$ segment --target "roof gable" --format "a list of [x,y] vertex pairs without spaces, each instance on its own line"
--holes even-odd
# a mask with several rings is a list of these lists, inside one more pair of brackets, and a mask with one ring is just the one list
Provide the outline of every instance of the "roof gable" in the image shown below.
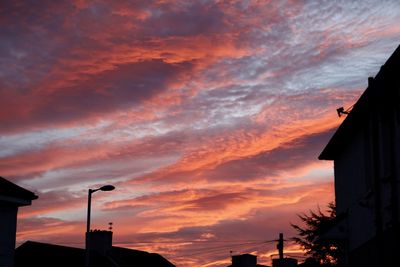
[[7,180],[2,177],[0,177],[0,200],[13,203],[19,206],[30,205],[32,200],[34,200],[38,198],[34,193],[19,186]]
[[366,126],[373,114],[382,114],[395,107],[399,107],[400,101],[400,77],[399,73],[400,67],[400,45],[381,68],[375,78],[369,78],[369,85],[354,106],[352,110],[339,127],[322,152],[318,158],[321,160],[334,160],[351,139],[354,133]]

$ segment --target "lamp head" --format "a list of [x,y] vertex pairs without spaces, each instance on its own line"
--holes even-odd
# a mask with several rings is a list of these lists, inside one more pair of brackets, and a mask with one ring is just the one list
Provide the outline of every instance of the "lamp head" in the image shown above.
[[115,189],[116,188],[112,185],[105,185],[101,187],[100,190],[103,191],[111,191]]

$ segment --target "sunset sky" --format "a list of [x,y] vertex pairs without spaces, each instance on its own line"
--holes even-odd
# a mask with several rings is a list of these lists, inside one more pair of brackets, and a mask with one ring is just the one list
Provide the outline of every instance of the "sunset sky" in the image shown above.
[[[0,176],[37,193],[39,199],[19,210],[17,244],[30,240],[83,247],[86,218],[87,189],[112,183],[117,189],[111,192],[97,192],[93,195],[92,229],[108,229],[108,222],[113,222],[114,245],[160,253],[179,267],[205,266],[220,267],[230,264],[230,250],[235,254],[250,252],[258,255],[259,263],[270,264],[271,255],[276,253],[276,243],[267,241],[276,239],[281,231],[287,239],[295,234],[289,223],[299,223],[296,214],[320,207],[324,210],[327,204],[334,200],[332,162],[319,161],[317,157],[343,119],[337,117],[336,108],[352,106],[366,87],[368,76],[373,76],[400,43],[400,1],[294,1],[142,0],[128,1],[45,0],[39,1],[0,1]],[[293,253],[299,248],[287,241],[286,250]]]

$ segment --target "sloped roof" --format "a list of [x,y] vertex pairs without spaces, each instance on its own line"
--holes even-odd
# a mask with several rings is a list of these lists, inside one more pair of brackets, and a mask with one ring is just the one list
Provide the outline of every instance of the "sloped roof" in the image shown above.
[[369,84],[367,88],[356,103],[350,113],[339,127],[322,152],[318,158],[321,160],[334,160],[336,157],[351,140],[352,136],[358,131],[367,125],[372,114],[380,114],[384,116],[384,113],[395,107],[399,107],[400,99],[400,45],[381,68],[377,75],[373,78],[369,78]]
[[[52,267],[56,266],[59,267],[85,267],[85,250],[83,249],[37,242],[31,241],[27,241],[16,249],[15,258],[15,267],[31,267],[29,266]],[[112,248],[108,255],[104,256],[95,252],[91,252],[90,263],[91,261],[91,266],[100,267],[176,267],[160,255],[155,253],[150,253],[143,251],[129,249],[117,247],[112,247]]]
[[249,266],[249,262],[250,262],[254,263],[253,267],[270,267],[266,265],[257,264],[257,256],[249,253],[245,253],[243,254],[235,255],[231,256],[232,260],[232,264],[226,267],[234,267],[233,263],[236,266]]
[[120,266],[134,266],[141,267],[148,267],[152,266],[156,267],[175,267],[175,266],[159,254],[136,250],[118,247],[113,246],[111,252],[111,256],[114,261]]
[[[85,250],[78,248],[35,242],[31,241],[27,241],[17,248],[15,254],[15,267],[33,267],[37,266],[44,267],[50,266],[65,267],[77,266],[76,267],[85,267]],[[106,259],[102,259],[93,266],[104,267],[116,267]],[[97,259],[99,257],[93,257],[92,262]]]
[[30,205],[31,201],[36,199],[39,197],[34,194],[34,193],[19,186],[9,181],[2,177],[0,177],[0,199],[4,201],[8,201],[13,202],[20,200],[25,201],[17,204],[21,205]]

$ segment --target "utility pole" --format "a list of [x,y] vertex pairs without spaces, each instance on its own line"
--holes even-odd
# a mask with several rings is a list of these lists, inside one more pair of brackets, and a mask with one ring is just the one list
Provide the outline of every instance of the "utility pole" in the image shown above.
[[282,263],[284,257],[283,254],[284,242],[283,244],[284,240],[283,237],[283,233],[281,233],[280,232],[279,237],[277,248],[279,252],[279,258]]

